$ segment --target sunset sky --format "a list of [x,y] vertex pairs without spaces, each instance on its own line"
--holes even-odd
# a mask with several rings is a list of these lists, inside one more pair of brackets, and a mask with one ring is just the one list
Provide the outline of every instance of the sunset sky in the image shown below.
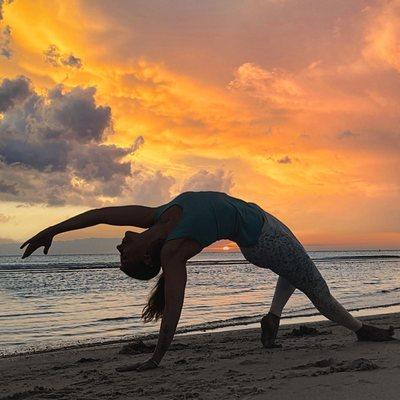
[[[46,1],[0,0],[2,11],[0,45],[0,242],[22,241],[47,226],[93,207],[128,204],[160,205],[183,190],[219,190],[256,203],[285,222],[307,246],[399,248],[400,241],[400,1],[318,0],[102,1],[98,0]],[[60,239],[119,236],[125,229],[102,226],[63,235]]]

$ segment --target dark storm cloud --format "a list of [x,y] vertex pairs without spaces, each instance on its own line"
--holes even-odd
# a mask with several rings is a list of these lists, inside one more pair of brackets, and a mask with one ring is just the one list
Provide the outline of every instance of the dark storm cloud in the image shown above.
[[[104,176],[109,179],[110,175],[105,168],[93,168],[94,160],[101,165],[104,159],[111,163],[113,159],[117,160],[130,152],[113,146],[99,145],[111,123],[111,109],[107,106],[96,106],[94,98],[95,88],[85,88],[77,87],[68,92],[63,92],[62,86],[57,86],[49,92],[46,98],[30,91],[28,79],[18,78],[14,80],[5,79],[0,88],[0,105],[2,110],[8,110],[0,123],[0,155],[6,164],[20,163],[38,170],[65,171],[69,163],[78,164],[78,170],[82,169],[81,157],[88,157],[88,163],[99,177],[100,171],[104,171]],[[125,174],[127,170],[126,165],[120,168],[118,161],[110,165],[110,171]],[[79,147],[79,144],[87,144],[87,146]]]
[[0,0],[0,22],[3,18],[3,8],[5,4],[10,4],[14,1],[12,0]]
[[67,66],[72,68],[76,68],[78,69],[82,67],[82,60],[78,57],[72,54],[62,54],[57,46],[52,43],[43,53],[45,57],[45,61],[55,67],[63,66]]
[[[71,175],[67,172],[46,172],[37,170],[18,163],[11,165],[6,164],[0,160],[0,180],[7,186],[14,186],[15,192],[0,192],[0,200],[11,201],[21,201],[27,204],[44,203],[50,205],[61,205],[66,203],[79,204],[84,204],[85,194],[81,191],[73,188],[71,184]],[[96,200],[88,192],[88,202]]]
[[292,163],[292,161],[290,157],[288,156],[284,156],[286,157],[283,157],[277,160],[278,163],[283,164],[288,164]]
[[82,67],[82,60],[78,57],[77,57],[72,54],[68,55],[61,58],[61,63],[66,66],[68,66],[74,68],[78,68],[78,69]]
[[8,59],[10,59],[12,55],[11,44],[11,30],[10,26],[7,25],[2,29],[0,39],[0,55]]
[[0,193],[8,193],[13,195],[17,195],[18,193],[18,191],[15,184],[8,183],[3,180],[0,180]]
[[22,138],[14,137],[14,134],[9,135],[3,134],[0,129],[0,155],[6,164],[10,164],[19,163],[33,168],[39,171],[65,171],[67,164],[67,159],[69,147],[67,143],[63,142],[47,141],[48,142],[36,141],[27,141]]
[[30,87],[29,80],[22,76],[14,79],[4,79],[0,86],[0,112],[4,112],[9,108],[22,101],[32,94]]
[[131,169],[129,162],[122,162],[121,159],[131,153],[131,148],[119,148],[113,145],[105,145],[91,144],[86,146],[75,147],[71,153],[71,164],[73,164],[76,175],[87,180],[96,180],[109,181],[115,176],[129,176]]
[[132,152],[134,152],[140,148],[144,143],[145,141],[143,137],[141,135],[136,138],[134,143],[132,147]]
[[107,106],[96,106],[94,96],[96,89],[93,87],[86,88],[76,87],[69,92],[63,94],[63,87],[59,85],[48,93],[48,100],[50,100],[50,107],[45,107],[44,113],[46,114],[46,119],[50,121],[50,126],[55,128],[52,132],[48,131],[48,136],[56,137],[61,135],[65,138],[72,139],[82,142],[88,142],[93,140],[97,142],[102,141],[106,128],[110,126],[111,120],[111,108]]
[[7,200],[21,200],[33,203],[42,202],[52,205],[91,203],[98,203],[99,196],[114,197],[129,189],[125,181],[131,176],[131,163],[125,158],[136,151],[144,142],[144,137],[138,136],[130,148],[122,148],[104,143],[107,134],[111,134],[111,109],[107,106],[97,105],[94,98],[95,88],[76,87],[68,91],[58,84],[44,96],[37,94],[31,87],[28,79],[20,77],[13,79],[4,79],[0,86],[0,105],[4,115],[0,122],[0,188],[1,198]]

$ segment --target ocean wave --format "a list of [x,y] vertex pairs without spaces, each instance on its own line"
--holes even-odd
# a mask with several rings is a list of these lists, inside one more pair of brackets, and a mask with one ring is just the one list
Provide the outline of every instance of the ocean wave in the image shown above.
[[27,312],[25,311],[21,313],[8,314],[4,314],[0,315],[0,321],[1,319],[20,318],[18,317],[25,318],[41,316],[47,316],[63,314],[65,312],[63,311],[57,310],[59,311],[38,312]]
[[[97,269],[112,268],[119,268],[120,263],[116,261],[117,262],[97,263],[99,262],[87,263],[88,262],[81,263],[77,262],[71,263],[54,263],[16,264],[0,264],[0,272],[5,272],[21,270],[23,271],[28,270],[33,270],[38,271],[43,270],[47,272],[54,270],[60,271],[61,270]],[[194,261],[188,261],[187,265],[235,265],[248,264],[248,260],[199,260],[201,261],[196,260]]]
[[400,291],[400,287],[396,287],[398,288],[386,289],[384,289],[380,290],[380,293],[388,293]]
[[60,263],[52,264],[54,263],[32,264],[16,264],[8,265],[10,264],[0,265],[0,272],[9,272],[33,270],[36,272],[40,272],[42,271],[48,273],[53,271],[60,272],[68,270],[80,270],[97,269],[101,269],[116,268],[120,266],[120,262],[110,262],[108,263]]
[[125,316],[121,317],[116,317],[102,318],[97,320],[96,322],[109,322],[122,321],[126,321],[130,320],[135,319],[135,317],[129,316]]
[[[55,345],[45,345],[41,344],[27,345],[22,342],[14,342],[13,345],[22,345],[18,348],[10,351],[5,350],[0,351],[0,358],[6,358],[22,354],[29,354],[56,351],[62,349],[72,349],[97,346],[107,344],[114,344],[132,341],[132,339],[153,340],[158,337],[158,332],[135,335],[128,334],[119,338],[98,340],[79,340],[74,343],[67,343]],[[177,334],[185,334],[207,332],[222,328],[233,328],[237,327],[239,329],[243,326],[254,324],[259,322],[263,315],[262,313],[257,315],[237,317],[229,319],[215,321],[196,324],[182,327],[177,330]],[[289,320],[299,318],[317,316],[321,314],[313,308],[309,308],[316,311],[310,312],[294,313],[290,315],[286,315],[281,318],[284,320]],[[400,302],[365,307],[351,308],[347,310],[351,312],[372,309],[390,308],[391,307],[400,306]],[[120,331],[121,327],[111,329]],[[130,319],[123,316],[121,319]],[[121,329],[129,330],[126,327]]]
[[[120,264],[117,260],[114,262],[101,263],[97,262],[90,263],[86,262],[61,263],[41,263],[29,264],[25,263],[17,264],[0,264],[0,272],[34,271],[37,272],[57,272],[69,270],[78,271],[76,270],[102,269],[119,268]],[[316,257],[312,257],[313,261],[321,262],[338,261],[377,260],[376,261],[400,260],[400,255],[395,255],[383,254],[381,255],[360,255],[338,256]],[[189,266],[232,266],[250,264],[246,259],[236,259],[232,260],[226,259],[224,260],[189,260],[187,264]]]
[[380,260],[380,259],[384,260],[388,260],[392,259],[395,260],[399,260],[400,256],[398,255],[392,255],[384,254],[382,255],[360,255],[338,256],[332,256],[317,258],[311,258],[315,261],[325,261],[344,260],[342,261],[349,260]]
[[[318,262],[344,260],[342,261],[370,260],[381,260],[385,261],[390,260],[400,260],[400,255],[381,254],[383,255],[355,255],[333,256],[320,257],[316,256],[311,256],[311,259]],[[242,259],[244,260],[197,260],[189,261],[187,265],[232,265],[249,264],[248,260]]]

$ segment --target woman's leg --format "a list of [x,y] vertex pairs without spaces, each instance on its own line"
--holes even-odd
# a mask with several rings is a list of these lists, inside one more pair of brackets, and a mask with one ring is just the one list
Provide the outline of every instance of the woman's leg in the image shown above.
[[263,346],[267,348],[281,347],[280,345],[276,345],[275,342],[279,327],[281,314],[290,297],[293,293],[296,288],[292,285],[283,277],[279,276],[275,290],[269,313],[262,318],[261,323],[262,332],[261,339]]
[[[362,323],[356,319],[332,296],[326,283],[320,275],[314,264],[312,265],[304,265],[317,279],[318,285],[312,284],[304,285],[304,282],[298,284],[298,289],[303,291],[322,315],[335,322],[355,332],[362,327]],[[276,347],[275,340],[278,332],[281,314],[283,309],[296,287],[288,281],[296,282],[296,278],[287,273],[286,279],[280,276],[277,284],[269,313],[261,319],[262,335],[261,340],[265,348]]]
[[284,278],[294,286],[302,291],[311,301],[320,313],[330,320],[351,330],[356,333],[358,340],[373,341],[382,341],[391,340],[394,333],[393,328],[383,329],[363,324],[359,320],[355,318],[333,297],[324,279],[311,259],[298,240],[290,236],[289,237],[278,235],[275,239],[275,262],[271,268],[275,272]]
[[272,302],[270,308],[270,313],[278,317],[281,317],[282,312],[289,299],[295,290],[296,288],[289,282],[281,276],[279,276],[275,290]]
[[[394,331],[376,328],[375,332],[360,330],[362,323],[351,315],[331,294],[327,284],[315,265],[306,252],[304,248],[296,238],[292,235],[283,234],[280,232],[273,232],[263,231],[256,246],[249,249],[245,249],[244,255],[251,262],[258,266],[268,268],[283,278],[293,286],[304,292],[318,310],[327,318],[357,333],[360,340],[387,340],[392,335]],[[283,301],[278,302],[278,310]],[[265,339],[266,334],[264,331],[263,335]],[[364,333],[360,338],[360,332]],[[261,324],[263,328],[263,320]]]
[[362,327],[362,323],[351,315],[332,295],[325,281],[317,287],[307,286],[303,291],[322,315],[323,315],[330,320],[355,332]]
[[326,317],[332,321],[337,323],[355,332],[359,341],[384,341],[393,340],[392,336],[394,335],[394,328],[384,329],[363,324],[359,320],[354,318],[330,293],[328,287],[325,282],[325,288],[319,288],[319,294],[312,290],[312,293],[305,293],[310,299],[317,309]]
[[276,247],[276,257],[274,265],[270,268],[288,281],[292,285],[302,291],[311,301],[318,310],[327,318],[355,332],[362,327],[361,322],[353,317],[332,295],[324,279],[313,262],[299,242],[290,236],[279,235],[275,235],[274,240]]

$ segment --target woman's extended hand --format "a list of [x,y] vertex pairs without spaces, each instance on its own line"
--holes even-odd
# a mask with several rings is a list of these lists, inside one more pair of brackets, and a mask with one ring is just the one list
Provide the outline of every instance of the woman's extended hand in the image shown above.
[[138,371],[138,372],[157,368],[158,366],[155,362],[150,359],[144,362],[141,362],[130,365],[125,366],[116,368],[116,371],[119,372]]
[[29,246],[25,250],[22,256],[22,260],[23,259],[29,256],[36,250],[40,247],[44,247],[43,254],[47,254],[49,249],[51,245],[54,234],[50,228],[46,228],[46,229],[40,232],[36,235],[31,238],[21,245],[20,249],[23,249],[27,245]]

